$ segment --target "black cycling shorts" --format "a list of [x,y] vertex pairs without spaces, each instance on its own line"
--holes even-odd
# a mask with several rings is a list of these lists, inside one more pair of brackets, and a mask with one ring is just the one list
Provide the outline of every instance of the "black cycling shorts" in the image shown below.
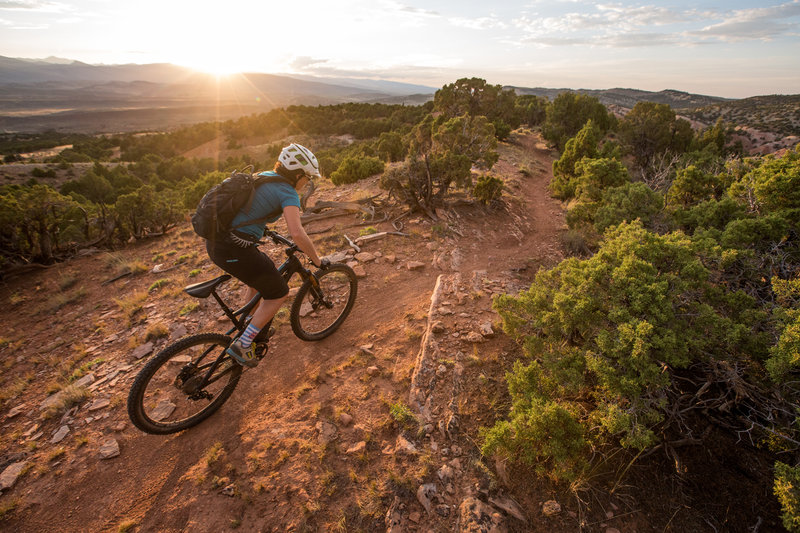
[[212,242],[206,240],[206,249],[211,260],[223,270],[259,292],[265,300],[281,299],[288,294],[289,288],[286,282],[277,270],[272,260],[255,246],[244,248],[223,240]]

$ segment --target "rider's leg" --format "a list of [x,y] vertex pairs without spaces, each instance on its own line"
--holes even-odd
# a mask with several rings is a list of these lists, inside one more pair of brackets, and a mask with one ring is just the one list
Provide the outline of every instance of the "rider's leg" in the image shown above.
[[268,300],[262,300],[256,310],[250,323],[252,325],[258,328],[259,330],[265,326],[276,314],[288,297],[288,294],[280,298]]

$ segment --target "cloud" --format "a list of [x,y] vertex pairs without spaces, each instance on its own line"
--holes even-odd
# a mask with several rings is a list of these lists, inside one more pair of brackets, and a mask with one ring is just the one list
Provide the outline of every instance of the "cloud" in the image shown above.
[[465,28],[478,30],[499,29],[504,29],[509,26],[494,15],[486,17],[472,18],[460,18],[462,17],[451,18],[449,21],[452,25]]
[[799,31],[800,25],[797,21],[790,21],[791,18],[800,17],[800,0],[792,0],[794,1],[775,6],[738,10],[734,11],[721,22],[708,25],[697,31],[689,32],[696,37],[713,38],[731,42],[749,40],[766,40]]
[[4,1],[0,1],[0,10],[19,10],[29,12],[35,12],[58,13],[66,12],[72,9],[64,3],[33,0],[6,0]]
[[408,15],[411,15],[419,17],[430,18],[439,17],[442,15],[438,12],[416,7],[392,0],[384,2],[384,9]]
[[[683,11],[659,6],[625,5],[618,3],[594,4],[586,6],[586,11],[566,12],[558,16],[540,17],[525,15],[513,20],[514,26],[524,33],[519,42],[549,46],[577,46],[590,45],[623,48],[680,45],[711,44],[715,42],[769,39],[800,32],[800,24],[789,19],[800,16],[800,0],[793,0],[776,6],[738,10],[727,13],[722,13],[692,9]],[[662,31],[668,26],[673,31]]]

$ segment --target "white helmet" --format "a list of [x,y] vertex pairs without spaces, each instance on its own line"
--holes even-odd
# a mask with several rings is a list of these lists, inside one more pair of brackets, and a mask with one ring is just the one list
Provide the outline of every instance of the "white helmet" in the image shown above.
[[293,143],[283,148],[278,158],[280,162],[286,169],[291,170],[301,169],[310,177],[321,177],[319,170],[319,164],[317,159],[311,151],[299,144]]

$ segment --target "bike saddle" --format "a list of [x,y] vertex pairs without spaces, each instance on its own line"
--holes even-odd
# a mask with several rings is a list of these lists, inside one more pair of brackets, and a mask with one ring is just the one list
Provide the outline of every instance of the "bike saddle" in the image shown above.
[[206,298],[220,285],[232,277],[228,273],[211,280],[190,285],[185,287],[184,291],[190,295],[197,298]]

